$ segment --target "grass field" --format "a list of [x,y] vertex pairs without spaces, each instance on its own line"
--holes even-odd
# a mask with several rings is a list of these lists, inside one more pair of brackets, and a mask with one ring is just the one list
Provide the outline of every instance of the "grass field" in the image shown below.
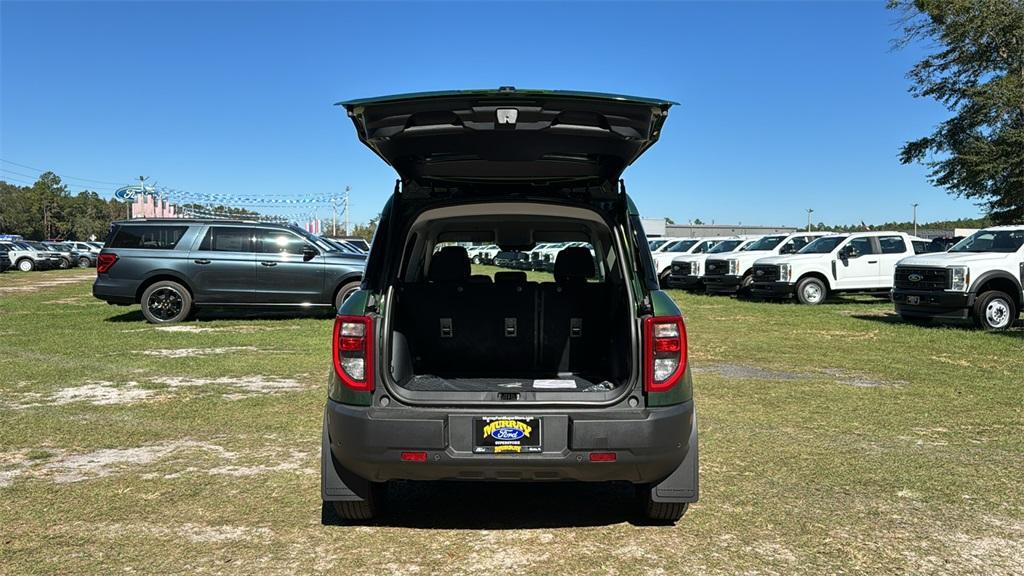
[[160,328],[145,324],[137,308],[110,307],[90,297],[91,270],[0,274],[0,574],[70,573],[307,574],[673,574],[1024,574],[1024,330],[989,335],[960,327],[915,327],[896,322],[886,301],[866,297],[815,307],[744,302],[673,292],[687,318],[701,435],[701,499],[675,527],[644,526],[633,513],[632,490],[627,486],[399,483],[391,488],[392,510],[375,525],[321,527],[318,470],[320,424],[329,362],[330,319],[323,316],[201,314],[195,322]]

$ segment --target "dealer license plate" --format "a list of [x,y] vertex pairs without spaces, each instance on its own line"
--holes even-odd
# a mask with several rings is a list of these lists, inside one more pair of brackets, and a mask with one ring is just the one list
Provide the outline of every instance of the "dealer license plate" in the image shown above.
[[911,305],[916,305],[920,304],[920,296],[912,296],[908,295],[907,298],[907,303]]
[[542,420],[536,417],[506,416],[474,418],[474,453],[484,454],[493,453],[537,453],[542,451],[541,440]]

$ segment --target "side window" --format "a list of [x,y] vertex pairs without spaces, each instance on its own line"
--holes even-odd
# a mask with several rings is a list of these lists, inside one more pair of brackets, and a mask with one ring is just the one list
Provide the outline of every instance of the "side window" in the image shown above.
[[265,229],[260,231],[259,238],[259,252],[266,254],[279,254],[302,255],[307,241],[289,232],[281,230]]
[[710,248],[710,243],[706,242],[701,242],[693,251],[693,253],[698,254],[704,253]]
[[189,226],[164,226],[142,225],[123,225],[119,227],[109,245],[112,248],[160,249],[169,250],[174,249],[187,230]]
[[905,242],[900,236],[887,236],[885,237],[880,237],[879,242],[882,254],[900,254],[907,251]]
[[873,245],[870,238],[865,237],[861,238],[856,238],[850,241],[847,246],[856,248],[860,255],[866,255],[874,253]]
[[237,252],[253,252],[253,242],[255,234],[254,229],[233,227],[211,227],[206,234],[200,246],[199,250],[210,251]]

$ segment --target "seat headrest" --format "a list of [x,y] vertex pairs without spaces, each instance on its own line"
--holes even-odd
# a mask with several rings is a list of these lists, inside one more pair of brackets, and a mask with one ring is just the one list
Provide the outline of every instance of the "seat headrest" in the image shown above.
[[491,284],[492,280],[490,276],[484,275],[472,275],[468,278],[468,282],[472,284]]
[[494,274],[494,280],[496,284],[508,284],[512,283],[517,284],[522,284],[527,282],[527,276],[526,272],[520,271],[499,271]]
[[446,246],[436,253],[431,260],[428,275],[429,280],[435,282],[462,282],[468,280],[471,270],[470,261],[466,248],[459,246]]
[[570,247],[560,250],[556,258],[554,269],[555,282],[582,281],[595,276],[594,258],[589,249],[582,247]]

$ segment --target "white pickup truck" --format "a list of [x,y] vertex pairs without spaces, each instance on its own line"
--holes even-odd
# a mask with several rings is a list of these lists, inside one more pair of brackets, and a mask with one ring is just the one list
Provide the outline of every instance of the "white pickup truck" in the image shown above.
[[817,238],[834,234],[829,232],[800,232],[798,233],[765,236],[733,253],[714,257],[709,256],[705,261],[703,280],[707,294],[747,294],[753,282],[753,264],[758,260],[767,256],[793,254]]
[[661,285],[676,288],[682,288],[690,290],[698,289],[703,286],[704,275],[706,270],[704,265],[707,258],[720,258],[745,248],[761,238],[758,236],[733,236],[710,239],[715,241],[714,245],[709,249],[700,253],[694,252],[684,254],[673,259],[668,274],[667,281],[663,280]]
[[713,237],[709,238],[684,238],[663,246],[651,253],[661,286],[667,286],[673,260],[681,255],[691,255],[704,254],[722,241],[733,237]]
[[795,294],[799,303],[816,305],[825,301],[830,294],[848,292],[888,293],[893,285],[893,276],[897,262],[915,254],[910,235],[898,232],[860,232],[858,233],[829,235],[818,238],[795,254],[768,257],[757,260],[753,267],[753,280],[750,290],[752,296],[763,298],[789,298]]
[[1001,330],[1011,327],[1018,318],[1024,302],[1024,225],[985,228],[964,239],[945,252],[924,254],[901,260],[896,267],[892,297],[897,313],[907,321],[924,322],[934,318],[951,319],[973,319],[978,326],[987,330]]

